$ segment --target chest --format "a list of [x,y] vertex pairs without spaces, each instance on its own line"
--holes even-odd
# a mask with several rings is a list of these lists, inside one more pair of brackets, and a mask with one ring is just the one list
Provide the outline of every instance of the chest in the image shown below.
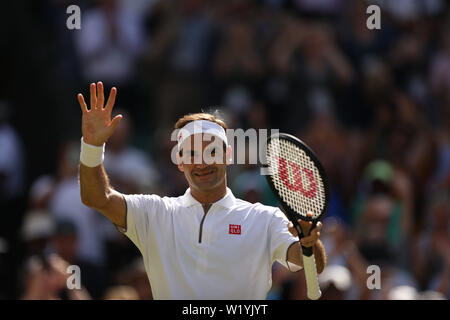
[[211,256],[220,255],[225,255],[231,257],[238,258],[250,252],[255,252],[268,241],[265,222],[256,218],[251,212],[244,212],[212,205],[206,213],[201,206],[188,208],[182,212],[177,212],[173,221],[174,232],[176,233],[175,241],[178,248],[182,248],[188,252],[192,252],[196,255],[207,255]]

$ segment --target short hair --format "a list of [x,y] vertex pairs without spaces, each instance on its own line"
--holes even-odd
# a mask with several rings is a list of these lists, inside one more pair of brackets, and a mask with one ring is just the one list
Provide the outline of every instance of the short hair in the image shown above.
[[178,120],[175,124],[175,129],[179,129],[184,127],[187,124],[194,121],[201,120],[205,120],[217,123],[221,126],[226,130],[227,129],[227,125],[226,124],[223,120],[218,117],[217,112],[214,114],[202,112],[203,113],[197,113],[189,114],[185,115],[179,119]]
[[[217,111],[213,113],[208,113],[204,112],[200,113],[187,114],[180,118],[178,120],[175,124],[175,129],[180,129],[182,128],[189,123],[194,121],[201,120],[205,120],[217,123],[218,124],[226,130],[227,126],[225,122],[221,119],[220,119],[218,115],[218,111]],[[226,153],[227,146],[224,142],[224,150]],[[182,153],[182,149],[179,150],[179,155],[182,156],[183,152]]]

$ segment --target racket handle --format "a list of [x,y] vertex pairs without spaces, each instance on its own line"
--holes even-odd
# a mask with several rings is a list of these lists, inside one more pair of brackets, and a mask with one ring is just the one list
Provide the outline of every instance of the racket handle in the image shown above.
[[303,263],[305,274],[307,290],[307,294],[308,298],[312,300],[316,300],[321,297],[321,293],[318,280],[316,265],[314,256],[313,254],[309,256],[303,255]]
[[320,292],[319,281],[317,277],[316,260],[314,259],[314,255],[307,256],[303,255],[303,267],[305,270],[306,285],[307,295],[309,299],[314,300],[319,299],[323,292]]
[[[307,295],[310,300],[316,300],[321,297],[321,293],[318,280],[316,265],[312,247],[306,247],[302,246],[303,258],[303,265],[305,273],[306,282],[307,290]],[[303,234],[299,224],[293,222],[296,229],[300,238],[302,238]],[[316,223],[315,221],[310,231],[315,227]]]

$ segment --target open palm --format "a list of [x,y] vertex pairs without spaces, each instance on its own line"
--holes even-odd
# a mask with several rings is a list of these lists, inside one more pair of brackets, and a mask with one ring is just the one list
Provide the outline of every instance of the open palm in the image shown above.
[[81,93],[77,96],[82,112],[82,132],[84,141],[89,144],[97,146],[102,146],[109,138],[112,134],[122,118],[122,115],[118,115],[111,120],[111,114],[114,104],[117,92],[115,87],[112,88],[106,105],[104,107],[104,90],[102,82],[98,82],[97,84],[91,82],[90,89],[90,108],[89,110]]

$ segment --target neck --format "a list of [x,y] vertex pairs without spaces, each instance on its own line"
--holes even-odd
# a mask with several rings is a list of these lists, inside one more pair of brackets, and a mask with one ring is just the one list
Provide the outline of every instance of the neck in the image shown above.
[[226,188],[226,184],[224,182],[224,184],[220,186],[216,189],[205,191],[199,190],[191,187],[190,191],[193,198],[195,199],[202,204],[205,205],[211,204],[216,202],[223,198],[226,194],[227,190]]

